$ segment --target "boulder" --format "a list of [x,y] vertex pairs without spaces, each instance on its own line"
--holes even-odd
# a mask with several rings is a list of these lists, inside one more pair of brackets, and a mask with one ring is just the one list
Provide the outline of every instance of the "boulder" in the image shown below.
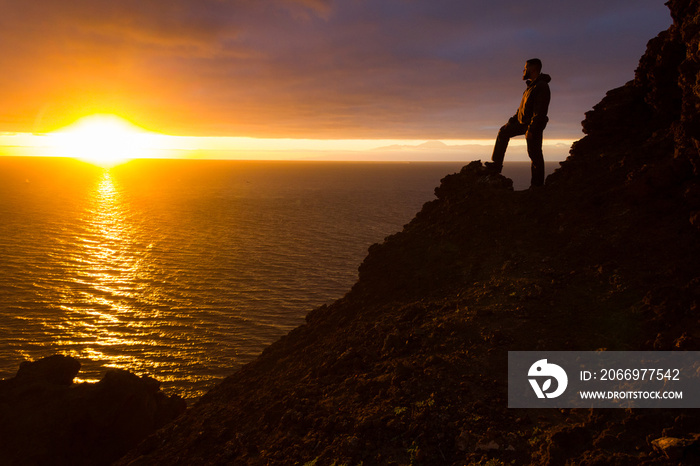
[[147,376],[140,377],[127,371],[116,369],[110,369],[99,383],[72,383],[80,368],[80,362],[71,356],[55,355],[32,362],[23,362],[14,378],[0,381],[0,464],[7,465],[42,464],[61,465],[109,465],[153,432],[178,416],[186,409],[186,403],[178,396],[169,396],[161,391],[159,382]]

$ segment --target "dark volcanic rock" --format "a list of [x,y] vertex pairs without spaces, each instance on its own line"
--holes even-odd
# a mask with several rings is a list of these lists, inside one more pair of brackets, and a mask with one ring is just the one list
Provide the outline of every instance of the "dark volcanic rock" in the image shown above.
[[62,355],[53,355],[33,362],[29,361],[22,362],[15,378],[17,383],[21,383],[28,384],[33,382],[40,384],[42,383],[60,385],[71,385],[78,373],[81,365],[76,359]]
[[371,247],[361,268],[359,281],[343,299],[310,312],[305,323],[266,349],[262,355],[214,388],[180,418],[154,434],[121,460],[121,464],[232,464],[236,465],[339,464],[562,464],[639,465],[697,464],[700,415],[693,410],[516,410],[507,408],[507,351],[512,350],[699,350],[700,334],[700,110],[700,1],[670,0],[674,25],[650,42],[633,81],[608,93],[583,121],[585,136],[572,147],[571,155],[540,189],[514,193],[508,179],[486,172],[479,162],[468,164],[460,173],[447,176],[436,190],[437,199],[428,203],[402,231]]
[[106,465],[117,459],[151,433],[174,419],[185,410],[185,402],[178,397],[169,397],[160,391],[159,382],[148,377],[140,377],[123,370],[109,370],[101,381],[95,384],[72,384],[81,364],[75,359],[67,356],[55,355],[33,362],[23,362],[14,378],[0,381],[0,465]]

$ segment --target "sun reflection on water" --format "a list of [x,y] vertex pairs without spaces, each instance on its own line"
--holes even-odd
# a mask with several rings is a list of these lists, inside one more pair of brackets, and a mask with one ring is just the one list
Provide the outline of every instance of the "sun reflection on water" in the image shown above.
[[140,339],[138,333],[133,331],[130,321],[134,319],[137,310],[129,304],[129,299],[135,300],[135,283],[139,274],[142,259],[132,246],[133,240],[130,231],[128,213],[120,191],[109,170],[105,170],[91,194],[84,212],[82,232],[75,239],[76,255],[80,258],[69,296],[61,307],[67,316],[66,329],[62,332],[63,340],[56,343],[71,348],[70,353],[79,358],[97,362],[106,367],[115,367],[133,370],[144,363],[134,355],[126,353],[124,348],[150,344]]

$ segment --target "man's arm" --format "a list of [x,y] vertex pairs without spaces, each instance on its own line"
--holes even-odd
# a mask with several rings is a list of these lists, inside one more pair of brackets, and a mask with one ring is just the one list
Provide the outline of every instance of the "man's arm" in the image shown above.
[[551,96],[549,86],[545,85],[538,89],[536,95],[534,96],[533,109],[533,115],[528,130],[539,131],[543,131],[548,121],[547,114]]

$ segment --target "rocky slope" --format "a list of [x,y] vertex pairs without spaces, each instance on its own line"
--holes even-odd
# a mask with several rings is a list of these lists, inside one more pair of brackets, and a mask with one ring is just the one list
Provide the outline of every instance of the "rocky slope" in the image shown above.
[[700,415],[692,410],[516,410],[507,408],[506,366],[508,350],[699,350],[700,272],[700,6],[697,1],[670,0],[674,25],[650,42],[633,81],[608,93],[583,121],[585,137],[573,146],[570,156],[540,189],[514,193],[509,179],[487,173],[477,161],[444,178],[435,196],[403,231],[370,248],[357,284],[343,299],[309,313],[306,324],[294,330],[210,392],[182,416],[152,436],[121,460],[121,464],[310,464],[636,464],[698,464]]

